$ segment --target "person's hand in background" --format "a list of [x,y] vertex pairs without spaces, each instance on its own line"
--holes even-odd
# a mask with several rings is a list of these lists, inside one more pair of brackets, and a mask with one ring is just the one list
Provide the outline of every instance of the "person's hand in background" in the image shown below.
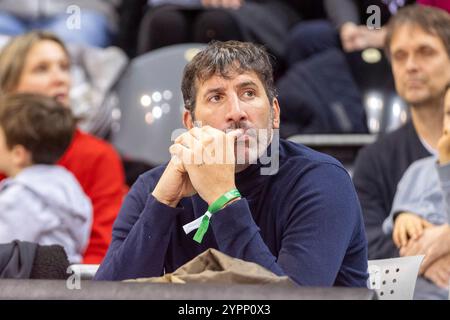
[[437,260],[429,267],[424,271],[424,277],[428,279],[438,286],[444,289],[448,289],[450,282],[450,253]]
[[242,5],[244,1],[245,0],[202,0],[202,5],[206,8],[222,8],[235,9],[239,9]]
[[361,51],[370,48],[383,48],[386,36],[386,29],[384,28],[374,30],[370,29],[366,26],[362,25],[359,26],[351,22],[348,22],[343,25],[340,30],[340,36],[343,49],[347,52]]
[[363,50],[369,48],[383,48],[385,44],[386,34],[386,30],[384,27],[380,29],[369,29],[368,27],[364,26],[359,26],[360,32],[360,40],[359,45],[361,46],[361,50]]
[[410,239],[417,240],[422,236],[424,229],[432,226],[432,224],[423,219],[417,215],[413,213],[406,212],[402,212],[396,217],[395,221],[393,233],[393,240],[397,247],[399,248],[403,247],[407,245]]
[[359,50],[361,39],[361,31],[357,25],[351,22],[348,22],[343,25],[342,26],[340,30],[340,36],[343,49],[347,52],[351,52]]
[[448,224],[443,224],[445,225],[434,226],[426,228],[420,238],[416,240],[410,240],[406,246],[401,248],[400,253],[401,256],[407,256],[426,255],[419,270],[422,275],[426,269],[438,259],[450,253],[450,228]]

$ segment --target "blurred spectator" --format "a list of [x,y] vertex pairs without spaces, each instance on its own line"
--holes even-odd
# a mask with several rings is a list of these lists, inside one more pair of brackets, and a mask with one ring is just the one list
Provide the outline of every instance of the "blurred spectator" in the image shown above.
[[[426,237],[428,232],[432,232],[435,226],[440,226],[443,230],[447,229],[450,239],[450,229],[448,225],[450,221],[450,92],[450,85],[446,90],[444,109],[444,132],[438,142],[437,155],[415,161],[406,171],[398,184],[390,215],[383,223],[383,230],[387,235],[391,235],[395,244],[401,251],[407,252],[422,236]],[[431,254],[427,255],[422,264],[420,274],[436,285],[435,289],[432,295],[421,297],[447,299],[450,280],[450,274],[447,270],[450,265],[450,251],[441,250],[437,253],[430,250]],[[416,292],[417,297],[423,293]]]
[[122,0],[12,0],[2,0],[0,3],[0,34],[4,35],[15,36],[34,30],[45,30],[54,33],[65,42],[100,47],[107,47],[112,43],[118,28],[118,22],[117,9]]
[[[58,162],[74,174],[84,191],[89,197],[93,205],[94,211],[92,230],[89,244],[84,255],[84,263],[100,263],[105,254],[111,239],[112,226],[119,210],[124,196],[127,192],[122,164],[118,155],[112,146],[103,141],[83,132],[78,129],[68,150]],[[65,105],[69,104],[69,92],[71,83],[69,55],[66,48],[59,38],[44,32],[32,32],[15,38],[4,47],[0,55],[0,93],[23,92],[41,93],[53,97]]]
[[[285,56],[288,71],[277,83],[281,105],[283,106],[282,119],[284,123],[281,133],[284,137],[300,133],[356,133],[367,132],[366,118],[360,114],[364,113],[360,82],[361,78],[373,88],[373,81],[366,80],[367,74],[358,75],[362,70],[352,65],[361,66],[361,56],[359,52],[368,48],[381,48],[384,42],[385,30],[382,26],[386,23],[391,15],[396,13],[399,7],[409,4],[415,1],[399,0],[388,1],[324,0],[324,6],[330,21],[320,20],[302,22],[293,28],[288,37],[286,45]],[[380,29],[370,29],[366,26],[369,16],[366,8],[375,4],[380,10],[378,18],[372,21],[379,23]],[[371,76],[382,78],[380,86],[386,87],[386,83],[392,83],[385,74],[390,75],[386,60],[381,59],[378,67],[387,69],[386,72],[379,70]],[[316,72],[312,66],[316,66],[325,65],[333,67],[332,71],[327,72],[325,68]],[[358,52],[357,56],[342,53]],[[323,90],[326,86],[330,90]]]
[[[371,1],[343,0],[339,1],[331,0],[324,0],[324,4],[325,10],[331,22],[323,20],[301,23],[293,29],[288,40],[286,55],[287,61],[289,65],[307,58],[316,53],[331,47],[342,47],[346,52],[359,51],[371,47],[382,48],[384,44],[385,29],[383,27],[388,21],[390,17],[396,13],[400,7],[414,3],[416,0],[392,0],[388,1],[384,0]],[[379,20],[381,29],[369,29],[366,24],[370,15],[367,12],[367,8],[372,5],[377,5],[380,9],[380,13]]]
[[160,47],[181,43],[192,42],[207,43],[214,39],[223,41],[232,40],[250,41],[264,44],[273,55],[281,57],[284,46],[284,40],[290,27],[300,20],[300,14],[285,0],[251,0],[247,1],[241,0],[149,0],[150,7],[143,19],[139,33],[138,48],[138,53],[141,54]]
[[71,263],[80,263],[89,239],[92,217],[92,205],[74,176],[64,168],[55,164],[69,146],[75,131],[76,123],[71,111],[53,99],[33,94],[19,94],[3,97],[0,102],[0,171],[5,172],[9,178],[0,182],[0,243],[7,243],[17,239],[47,245],[58,244],[63,246]]
[[427,5],[437,7],[445,10],[450,13],[450,1],[448,0],[417,0],[418,3],[423,5]]
[[[127,67],[129,59],[126,55],[120,48],[113,46],[104,49],[73,44],[68,44],[67,49],[70,55],[71,65],[70,69],[71,77],[71,86],[69,95],[70,99],[70,106],[75,117],[79,118],[78,127],[84,131],[101,138],[107,137],[110,133],[112,125],[115,119],[113,117],[113,110],[118,107],[119,102],[114,87],[119,80],[123,70]],[[12,38],[8,36],[0,36],[0,50]]]
[[[450,34],[447,29],[450,24],[450,15],[445,11],[429,7],[424,8],[415,5],[400,10],[389,24],[386,43],[386,49],[391,59],[397,92],[410,106],[412,120],[396,131],[381,138],[374,144],[363,149],[356,160],[353,180],[362,206],[369,246],[369,259],[380,259],[398,256],[399,252],[391,238],[383,233],[382,226],[384,221],[389,215],[398,183],[410,165],[415,161],[434,154],[443,131],[443,100],[446,87],[450,80]],[[432,235],[421,237],[418,242],[425,241],[433,244]],[[418,250],[414,253],[430,255],[432,251],[422,252]],[[422,243],[423,250],[428,247]]]

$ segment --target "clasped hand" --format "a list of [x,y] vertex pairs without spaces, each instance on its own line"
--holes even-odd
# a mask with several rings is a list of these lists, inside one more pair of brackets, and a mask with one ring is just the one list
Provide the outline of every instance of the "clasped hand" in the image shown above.
[[227,133],[209,126],[205,126],[201,128],[193,128],[177,138],[169,150],[172,156],[172,158],[154,190],[152,193],[157,200],[175,208],[181,199],[198,193],[202,199],[210,205],[222,195],[235,187],[235,140],[242,132],[241,128]]

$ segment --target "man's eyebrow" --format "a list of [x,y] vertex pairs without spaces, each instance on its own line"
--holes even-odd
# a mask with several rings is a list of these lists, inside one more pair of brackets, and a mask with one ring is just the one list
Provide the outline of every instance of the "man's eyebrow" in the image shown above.
[[420,44],[418,47],[419,50],[426,49],[428,49],[429,48],[434,50],[435,49],[433,45],[426,43],[422,43],[424,44]]
[[395,48],[391,50],[391,53],[394,54],[400,52],[404,52],[406,51],[402,48]]
[[257,87],[257,85],[254,81],[250,80],[246,81],[245,81],[236,85],[238,86],[236,87],[241,88],[250,86],[254,86]]
[[212,93],[219,93],[224,91],[224,89],[221,85],[220,87],[216,87],[208,89],[203,95],[203,97],[205,97]]

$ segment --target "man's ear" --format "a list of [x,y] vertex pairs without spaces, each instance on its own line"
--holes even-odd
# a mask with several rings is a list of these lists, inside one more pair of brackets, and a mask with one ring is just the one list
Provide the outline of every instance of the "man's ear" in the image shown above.
[[279,129],[280,125],[280,109],[279,104],[277,98],[274,98],[273,101],[272,105],[273,119],[273,128],[275,129]]
[[23,168],[27,166],[32,164],[32,159],[31,152],[26,149],[23,145],[14,145],[12,149],[12,158],[14,166],[21,168]]
[[190,111],[185,110],[183,114],[183,125],[189,130],[193,128],[194,126],[194,124],[191,113]]

